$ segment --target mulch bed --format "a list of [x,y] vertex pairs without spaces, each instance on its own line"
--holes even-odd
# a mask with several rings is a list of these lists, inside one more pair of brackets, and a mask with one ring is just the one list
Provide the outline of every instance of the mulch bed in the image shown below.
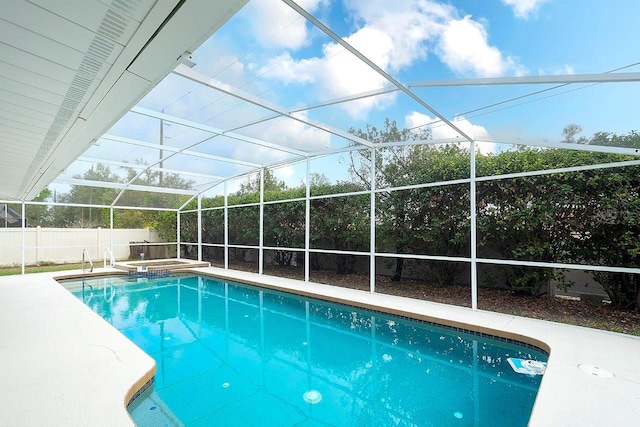
[[[615,309],[606,303],[596,303],[582,300],[568,299],[546,295],[536,297],[516,295],[511,291],[504,289],[482,287],[478,288],[478,309],[576,325],[640,336],[640,313],[628,312]],[[404,279],[396,283],[386,276],[376,276],[376,292],[466,307],[470,307],[471,290],[469,286],[436,286],[427,284],[423,281]],[[356,274],[341,275],[332,271],[314,270],[310,272],[310,281],[361,290],[369,290],[369,276]],[[304,274],[302,268],[288,267],[266,266],[264,274],[303,280]],[[256,270],[256,264],[239,263],[229,267],[240,270],[251,271]]]

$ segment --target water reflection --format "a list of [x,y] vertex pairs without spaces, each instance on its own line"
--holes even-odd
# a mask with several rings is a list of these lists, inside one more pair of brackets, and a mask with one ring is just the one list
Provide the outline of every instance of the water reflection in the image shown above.
[[157,360],[155,394],[167,406],[166,410],[186,425],[204,425],[219,419],[236,420],[231,424],[257,425],[255,420],[274,425],[292,425],[302,422],[336,425],[380,426],[393,425],[467,425],[471,426],[526,425],[541,378],[515,373],[506,361],[508,357],[546,361],[546,356],[532,349],[483,337],[386,315],[202,277],[175,277],[168,280],[137,279],[133,284],[114,277],[93,280],[89,292],[85,288],[75,294]]

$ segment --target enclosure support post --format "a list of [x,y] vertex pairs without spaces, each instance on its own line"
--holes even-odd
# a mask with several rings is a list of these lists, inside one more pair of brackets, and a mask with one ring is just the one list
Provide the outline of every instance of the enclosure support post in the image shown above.
[[111,206],[110,209],[110,221],[109,242],[109,249],[111,254],[114,258],[115,260],[114,251],[114,241],[113,237],[114,225],[114,213],[113,206]]
[[264,238],[264,182],[265,172],[264,167],[260,169],[260,195],[259,218],[259,274],[263,274],[264,248],[263,250]]
[[229,268],[229,237],[228,228],[229,224],[228,219],[228,199],[227,180],[224,183],[224,268],[227,269]]
[[477,211],[476,204],[476,144],[474,139],[470,143],[470,239],[471,263],[470,267],[471,273],[471,300],[472,310],[477,310],[477,232],[476,215]]
[[307,158],[306,163],[306,177],[305,200],[305,243],[304,266],[304,278],[305,282],[308,282],[310,278],[310,211],[310,190],[311,186],[310,181],[310,160],[311,159]]
[[181,222],[180,218],[181,213],[179,208],[176,212],[176,252],[177,250],[176,257],[177,259],[181,259]]
[[26,241],[26,214],[25,203],[26,202],[22,201],[21,208],[21,216],[22,238],[22,263],[21,272],[23,276],[25,274],[26,254],[26,247],[25,249]]
[[376,259],[375,254],[376,250],[375,221],[375,201],[376,179],[376,150],[374,146],[371,149],[370,186],[370,293],[375,293]]
[[197,200],[197,226],[198,230],[197,235],[198,260],[198,261],[202,262],[202,221],[201,208],[202,194],[199,194]]

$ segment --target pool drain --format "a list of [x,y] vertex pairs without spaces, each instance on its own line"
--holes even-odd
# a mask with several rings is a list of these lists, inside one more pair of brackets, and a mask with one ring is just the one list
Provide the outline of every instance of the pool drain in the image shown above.
[[583,364],[579,364],[578,367],[580,369],[584,372],[593,376],[599,377],[602,378],[612,378],[614,375],[610,372],[596,366]]
[[457,411],[453,413],[453,416],[457,419],[461,419],[463,418],[463,414],[461,412]]
[[306,391],[303,395],[303,400],[308,403],[311,404],[316,404],[320,402],[322,398],[322,396],[320,392],[316,390],[308,390],[310,391]]

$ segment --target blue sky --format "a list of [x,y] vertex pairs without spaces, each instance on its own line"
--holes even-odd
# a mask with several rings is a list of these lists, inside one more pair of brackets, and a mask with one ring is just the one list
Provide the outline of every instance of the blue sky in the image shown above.
[[[640,61],[638,42],[640,38],[640,2],[633,0],[506,0],[417,1],[399,0],[302,0],[297,3],[404,85],[417,81],[461,78],[596,73],[605,72]],[[196,71],[274,103],[288,110],[383,87],[390,84],[279,0],[252,0],[195,52]],[[552,86],[533,85],[414,89],[422,99],[466,133],[486,142],[487,151],[495,144],[533,140],[561,140],[562,127],[573,122],[582,126],[584,137],[598,131],[627,132],[638,128],[639,94],[637,82],[593,85],[573,85],[534,96],[526,95]],[[168,77],[138,105],[228,130],[272,114],[173,75]],[[406,95],[397,93],[297,113],[302,119],[330,125],[338,129],[363,128],[369,123],[380,127],[386,117],[397,121],[399,127],[413,127],[434,122],[434,115]],[[344,140],[297,121],[278,119],[239,130],[245,135],[304,150],[316,151],[345,144]],[[196,148],[212,154],[233,155],[247,161],[272,163],[285,155],[218,138]],[[128,117],[110,132],[151,141],[158,139],[158,123],[147,118]],[[176,126],[165,130],[167,144],[188,144],[190,133]],[[445,126],[433,125],[433,138],[456,136],[456,132]],[[214,165],[202,162],[189,168],[215,175]],[[301,182],[300,168],[290,168],[288,180]],[[637,73],[639,65],[623,70]],[[519,101],[504,102],[523,95]],[[130,159],[139,153],[128,153]],[[495,103],[500,107],[486,108]]]

